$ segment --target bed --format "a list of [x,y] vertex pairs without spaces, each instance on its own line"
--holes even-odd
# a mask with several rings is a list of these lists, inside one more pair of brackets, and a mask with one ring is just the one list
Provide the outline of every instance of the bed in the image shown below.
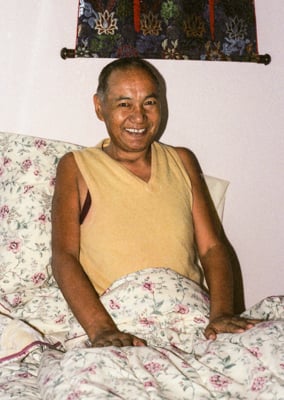
[[[90,348],[85,334],[68,307],[52,276],[50,264],[50,210],[55,178],[56,165],[60,157],[69,151],[83,146],[54,140],[2,132],[0,136],[0,179],[1,183],[0,208],[0,246],[1,250],[0,279],[0,399],[44,399],[72,400],[79,399],[160,399],[175,400],[192,399],[196,400],[215,399],[284,399],[284,296],[268,297],[244,312],[246,316],[264,320],[259,325],[242,334],[220,334],[215,341],[206,340],[202,332],[208,321],[209,303],[207,292],[168,268],[152,268],[122,277],[117,281],[102,295],[101,300],[119,327],[147,340],[148,347],[100,348]],[[205,176],[213,200],[220,217],[222,217],[228,181]]]

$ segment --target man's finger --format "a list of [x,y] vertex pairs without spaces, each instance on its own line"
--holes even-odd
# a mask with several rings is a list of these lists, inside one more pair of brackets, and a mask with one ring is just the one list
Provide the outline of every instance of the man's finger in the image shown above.
[[212,328],[214,327],[208,326],[205,330],[204,335],[205,333],[205,337],[209,340],[215,340],[217,336],[217,332]]

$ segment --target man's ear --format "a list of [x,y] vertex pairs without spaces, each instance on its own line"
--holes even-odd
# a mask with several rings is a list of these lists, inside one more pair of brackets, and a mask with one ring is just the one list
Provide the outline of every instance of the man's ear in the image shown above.
[[104,121],[104,119],[102,111],[102,106],[100,97],[96,94],[93,97],[93,101],[96,114],[98,118],[102,121]]

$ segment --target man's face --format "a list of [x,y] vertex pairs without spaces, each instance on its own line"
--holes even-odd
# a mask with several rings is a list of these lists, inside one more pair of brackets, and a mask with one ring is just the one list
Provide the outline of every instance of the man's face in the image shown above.
[[132,68],[124,71],[113,71],[110,76],[108,82],[108,89],[103,100],[96,95],[94,97],[94,102],[97,114],[100,119],[105,122],[112,144],[118,151],[131,152],[142,152],[148,149],[155,137],[159,128],[161,116],[160,103],[158,87],[148,74],[143,69]]

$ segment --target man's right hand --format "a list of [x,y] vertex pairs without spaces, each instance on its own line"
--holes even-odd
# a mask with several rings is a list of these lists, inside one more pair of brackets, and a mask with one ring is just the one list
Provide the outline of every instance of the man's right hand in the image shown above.
[[117,347],[132,346],[145,346],[147,345],[146,341],[128,333],[121,332],[117,329],[113,329],[109,330],[104,330],[97,334],[95,338],[91,341],[92,347],[104,347],[113,346]]

